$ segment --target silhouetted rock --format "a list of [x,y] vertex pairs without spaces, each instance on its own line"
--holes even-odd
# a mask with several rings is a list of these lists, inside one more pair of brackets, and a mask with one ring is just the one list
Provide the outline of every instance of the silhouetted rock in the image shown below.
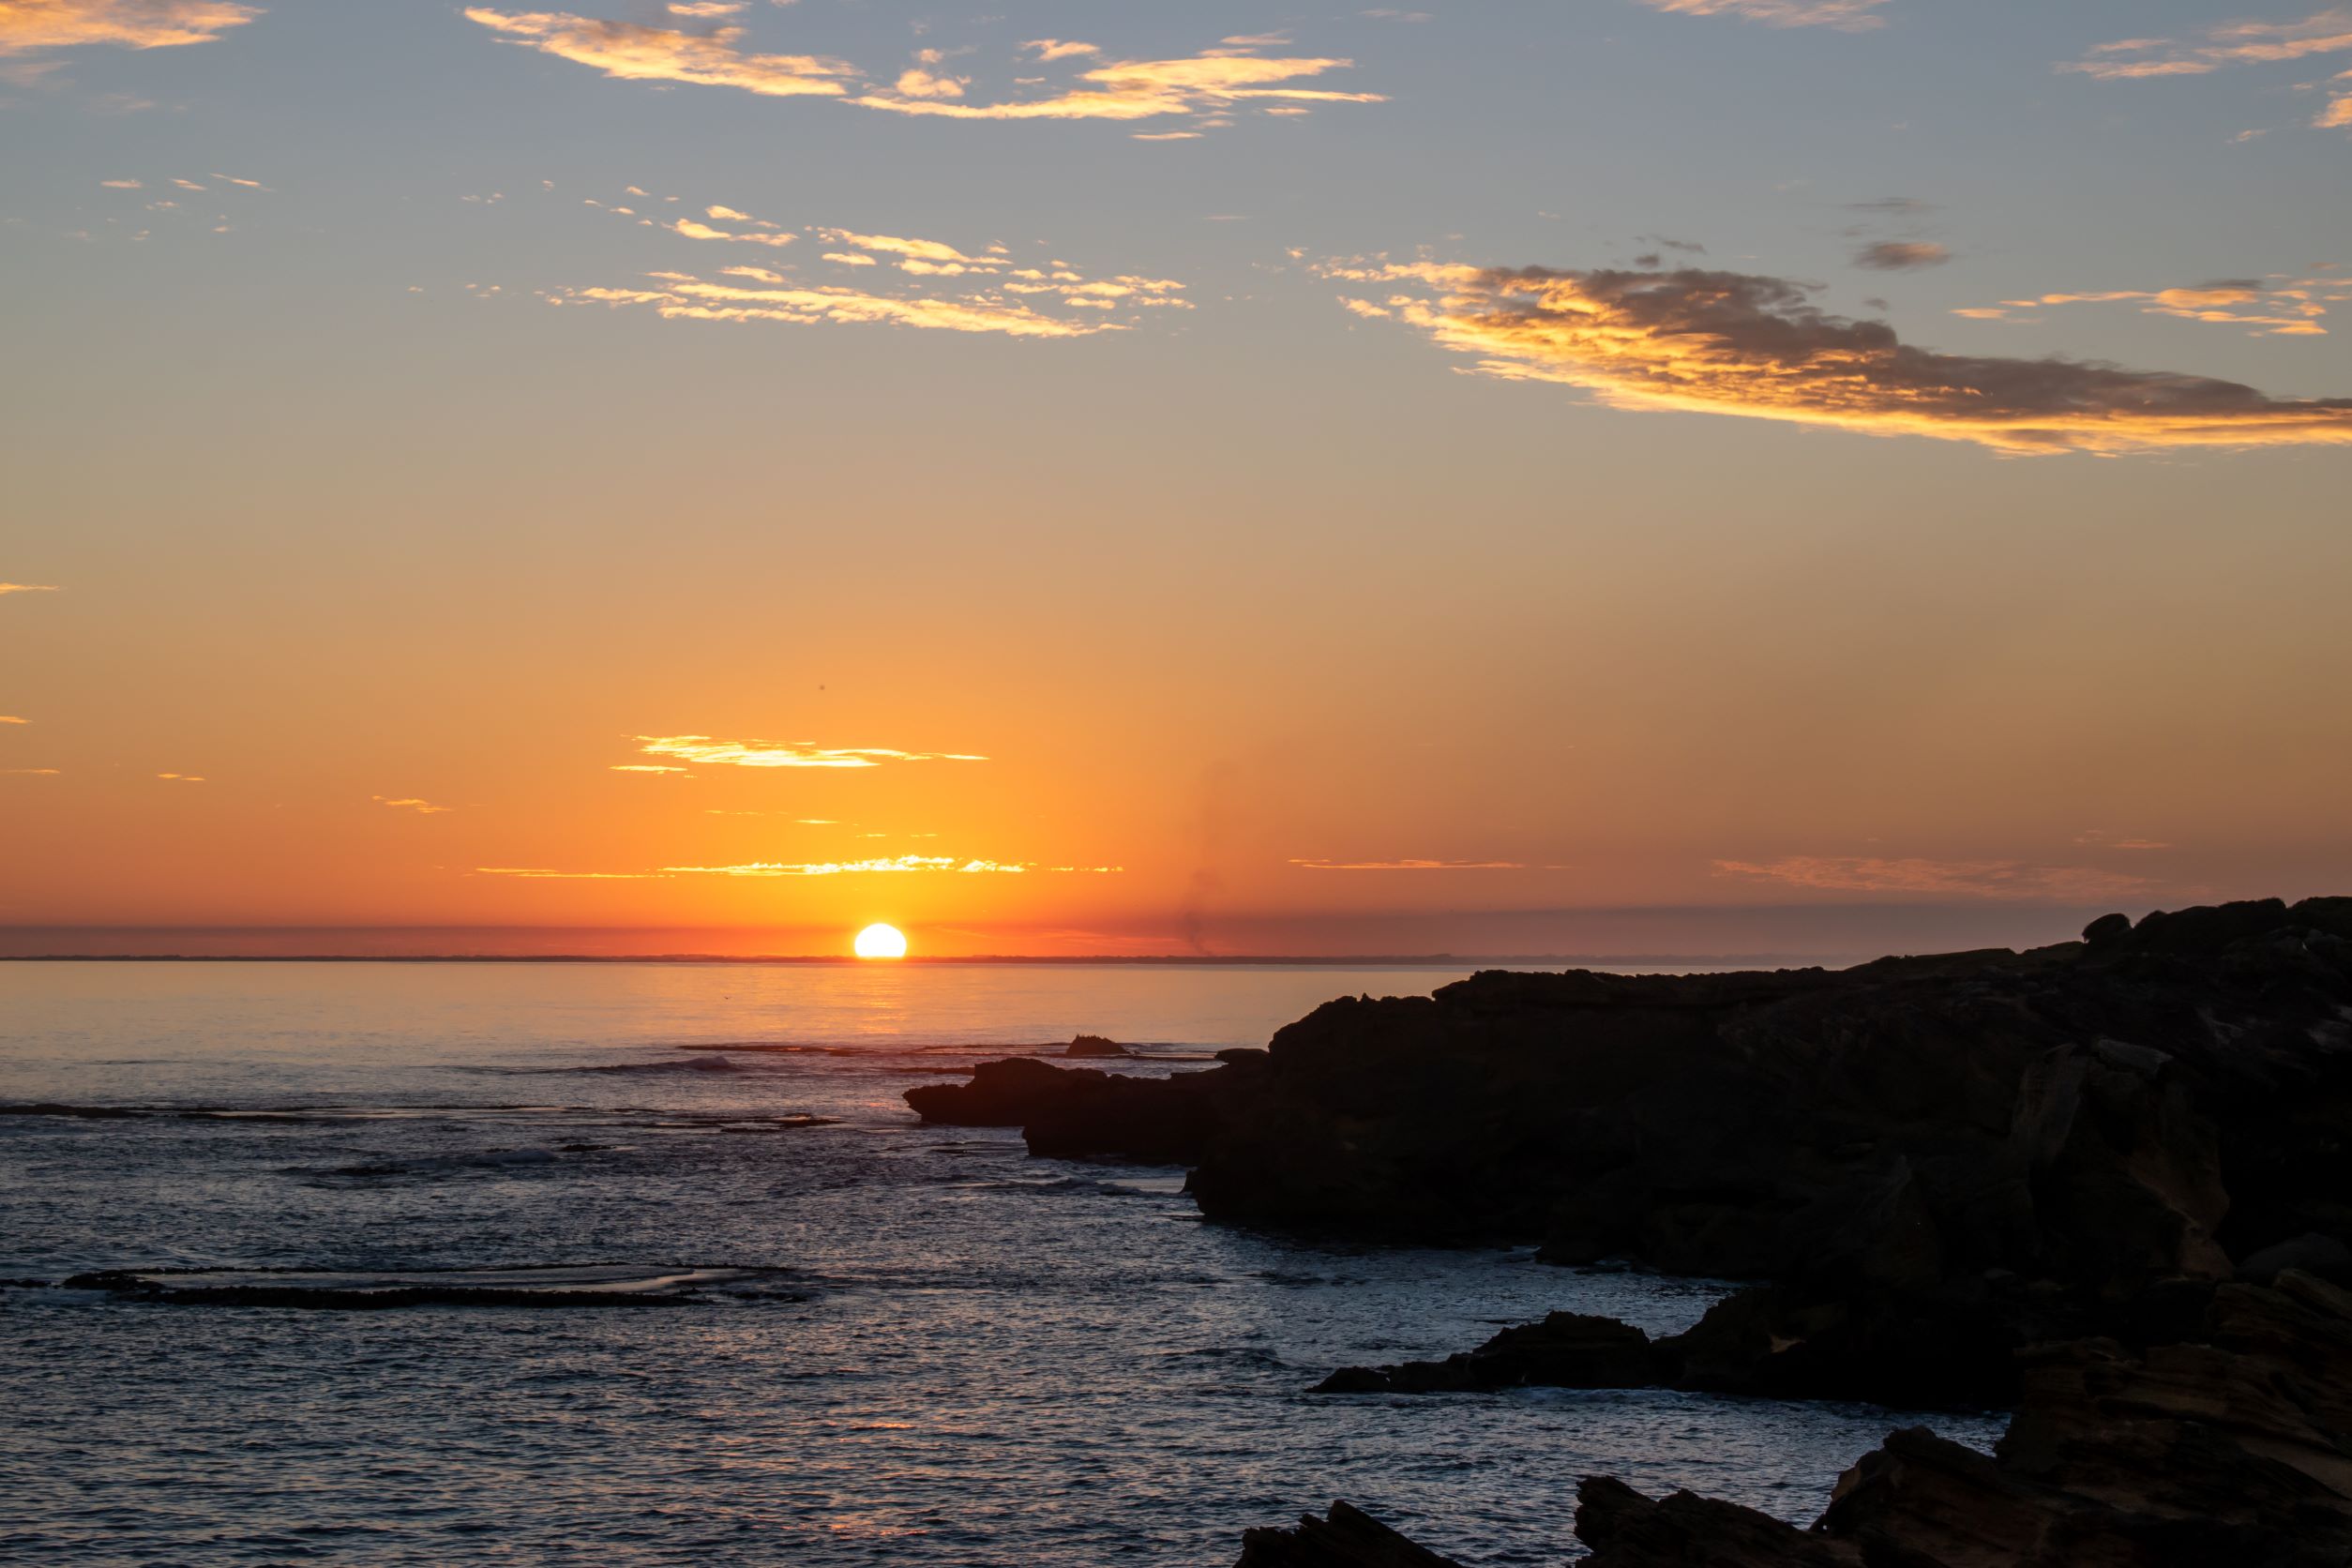
[[1456,1354],[1441,1362],[1410,1363],[1380,1368],[1350,1367],[1333,1374],[1314,1393],[1374,1393],[1485,1392],[1516,1386],[1624,1388],[1650,1386],[1673,1380],[1675,1364],[1662,1359],[1645,1332],[1611,1319],[1555,1311],[1540,1322],[1505,1329],[1474,1350]]
[[112,1107],[90,1107],[42,1102],[0,1104],[0,1117],[48,1117],[88,1120],[113,1120],[146,1119],[148,1112]]
[[1243,1552],[1234,1568],[1459,1568],[1459,1564],[1414,1543],[1397,1531],[1344,1501],[1334,1501],[1326,1519],[1305,1515],[1294,1530],[1253,1529],[1244,1532]]
[[1074,1038],[1063,1054],[1065,1058],[1125,1058],[1133,1054],[1127,1048],[1106,1038],[1086,1034],[1079,1034]]
[[1216,1069],[1163,1079],[1059,1070],[1032,1060],[986,1064],[967,1085],[908,1092],[928,1121],[1022,1126],[1035,1153],[1188,1163],[1198,1204],[1211,1219],[1408,1243],[1537,1242],[1557,1263],[1621,1259],[1667,1273],[1766,1282],[1664,1346],[1661,1380],[1739,1393],[1872,1398],[1911,1405],[2003,1404],[2016,1395],[2012,1351],[2033,1340],[2135,1333],[2131,1319],[2170,1281],[2215,1282],[2298,1262],[2328,1271],[2352,1222],[2352,898],[2256,901],[2092,922],[2082,943],[1877,960],[1857,968],[1701,975],[1484,972],[1424,998],[1341,999],[1278,1032],[1266,1052],[1222,1051]]

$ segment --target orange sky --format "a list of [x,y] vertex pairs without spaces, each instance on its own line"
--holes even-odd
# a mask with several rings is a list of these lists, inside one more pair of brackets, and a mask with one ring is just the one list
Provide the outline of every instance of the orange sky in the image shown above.
[[[578,929],[561,947],[829,952],[870,919],[906,926],[921,953],[1823,953],[2064,935],[2088,912],[2350,889],[2351,367],[2338,342],[2352,239],[2331,98],[2261,121],[2270,62],[2334,56],[2335,33],[2277,20],[2258,58],[2167,4],[2128,40],[2094,17],[2014,25],[1865,0],[1606,0],[1514,28],[1380,12],[1272,38],[1244,7],[1069,27],[1055,7],[939,26],[851,8],[686,20],[69,0],[0,23],[8,377],[0,401],[0,926],[426,927]],[[1668,97],[1689,109],[1629,144],[1615,132]]]

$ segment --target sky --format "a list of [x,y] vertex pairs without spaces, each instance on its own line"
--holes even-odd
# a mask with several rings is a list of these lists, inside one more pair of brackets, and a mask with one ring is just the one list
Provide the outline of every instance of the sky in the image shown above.
[[905,927],[918,954],[1830,954],[2060,939],[2100,911],[2351,890],[2352,8],[2152,0],[1505,0],[1374,9],[992,0],[986,9],[868,0],[571,0],[581,11],[385,0],[0,0],[0,952],[127,948],[66,927],[217,928],[162,943],[389,950],[837,952],[869,920]]

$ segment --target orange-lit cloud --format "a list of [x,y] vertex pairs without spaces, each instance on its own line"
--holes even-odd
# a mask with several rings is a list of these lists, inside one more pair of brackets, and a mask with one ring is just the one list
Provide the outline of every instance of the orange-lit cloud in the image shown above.
[[261,13],[259,8],[218,0],[0,0],[0,56],[97,44],[143,49],[189,45],[213,41],[226,31],[249,23]]
[[44,593],[60,591],[56,585],[22,583],[0,581],[0,595],[6,595],[21,593]]
[[789,233],[736,233],[719,229],[691,219],[681,219],[673,221],[667,226],[684,237],[696,240],[755,244],[775,248],[781,248],[794,243],[796,236]]
[[504,35],[505,40],[598,69],[611,78],[731,87],[764,96],[841,97],[861,73],[848,63],[818,56],[746,53],[738,47],[745,30],[736,26],[692,32],[587,18],[562,12],[504,12],[486,8],[469,8],[463,13],[469,20]]
[[1713,863],[1716,874],[1811,890],[1912,894],[1941,897],[2072,902],[2129,898],[2156,885],[2148,879],[2079,866],[2041,866],[2013,861],[1937,861],[1914,858],[1796,856],[1762,863],[1718,860]]
[[61,770],[52,767],[36,767],[34,768],[19,768],[0,769],[0,775],[38,776],[54,776],[60,774]]
[[393,798],[379,795],[371,797],[373,801],[389,808],[411,810],[422,815],[443,814],[454,811],[455,807],[435,804],[420,798],[411,797]]
[[[533,867],[475,867],[475,874],[532,880],[652,880],[680,877],[716,877],[738,879],[826,878],[849,876],[930,873],[959,876],[1025,875],[1038,868],[1029,863],[1008,862],[981,857],[908,855],[830,862],[755,862],[720,866],[678,866],[640,872],[569,871]],[[1053,873],[1116,874],[1121,867],[1048,867]]]
[[2352,52],[2352,10],[2333,7],[2299,22],[2273,23],[2240,21],[2212,26],[2193,40],[2141,37],[2093,46],[2081,60],[2060,65],[2060,69],[2108,81],[2206,74],[2230,67],[2286,62],[2320,54]]
[[1447,870],[1520,870],[1530,868],[1523,863],[1492,861],[1483,862],[1418,859],[1358,862],[1338,862],[1326,860],[1290,859],[1289,865],[1310,870],[1326,871],[1425,871]]
[[[1300,85],[1353,63],[1346,59],[1305,56],[1264,57],[1254,52],[1282,39],[1235,38],[1192,57],[1113,62],[1080,72],[1070,86],[1039,98],[986,103],[965,101],[970,79],[945,74],[943,53],[927,49],[886,87],[849,62],[819,56],[748,53],[742,47],[746,30],[738,25],[691,31],[595,19],[564,12],[508,12],[476,6],[462,14],[515,43],[596,68],[612,78],[734,87],[763,95],[837,97],[863,108],[909,114],[975,120],[1059,119],[1133,120],[1251,107],[1385,102],[1380,95]],[[1093,45],[1039,39],[1024,47],[1041,63],[1098,55]],[[1868,4],[1871,0],[1817,0],[1821,4]]]
[[822,748],[807,742],[782,743],[756,740],[716,740],[707,736],[686,735],[665,737],[639,737],[639,750],[647,755],[672,757],[698,763],[760,768],[865,769],[891,762],[933,761],[987,761],[987,757],[966,754],[921,753],[887,748]]
[[0,715],[0,724],[12,725],[24,725],[30,722],[26,719],[20,716]]
[[[972,104],[958,98],[870,92],[851,100],[864,107],[903,113],[972,120],[1083,119],[1129,121],[1250,106],[1384,102],[1380,94],[1304,87],[1296,83],[1352,67],[1353,61],[1337,58],[1261,56],[1249,52],[1265,40],[1235,40],[1194,57],[1117,62],[1081,72],[1074,86],[1040,98]],[[1078,52],[1079,46],[1056,44],[1045,59],[1063,58]]]
[[1664,12],[1706,16],[1727,16],[1780,27],[1826,26],[1850,31],[1869,30],[1884,24],[1877,9],[1886,0],[1642,0],[1643,4]]
[[[2204,75],[2229,68],[2290,62],[2320,55],[2352,53],[2352,8],[2334,7],[2296,22],[2238,21],[2216,25],[2191,38],[2134,38],[2094,46],[2079,60],[2061,64],[2058,68],[2108,82]],[[2335,78],[2342,84],[2312,123],[2323,128],[2352,128],[2352,71]]]
[[2328,330],[2320,324],[2331,305],[2352,302],[2352,279],[2247,279],[2220,280],[2152,291],[2111,291],[2053,294],[2002,301],[1999,306],[1961,308],[1952,313],[1978,320],[2009,320],[2011,311],[2085,304],[2125,303],[2136,305],[2143,312],[2206,324],[2241,326],[2262,336],[2324,337]]
[[195,783],[202,783],[207,781],[204,776],[193,776],[173,772],[161,772],[155,776],[158,780]]
[[718,867],[665,867],[667,873],[682,875],[703,875],[746,878],[825,877],[845,875],[938,872],[969,875],[990,874],[1024,874],[1031,868],[1028,865],[977,858],[962,860],[950,856],[908,855],[843,862],[783,863],[761,862]]
[[1869,432],[1967,441],[2015,455],[2072,451],[2118,454],[2181,447],[2352,443],[2352,399],[2283,400],[2228,381],[2067,360],[1946,354],[1903,343],[1887,324],[1832,317],[1812,303],[1809,287],[1773,277],[1688,269],[1669,272],[1486,268],[1425,264],[1328,264],[1325,276],[1392,289],[1379,304],[1450,350],[1476,356],[1475,374],[1579,386],[1615,408],[1716,413]]
[[1050,317],[1026,305],[983,295],[963,297],[884,294],[833,285],[747,287],[673,274],[648,275],[652,288],[593,287],[548,292],[547,297],[556,303],[648,307],[666,319],[713,322],[852,324],[885,324],[926,329],[1000,334],[1021,338],[1067,339],[1121,329],[1119,323]]

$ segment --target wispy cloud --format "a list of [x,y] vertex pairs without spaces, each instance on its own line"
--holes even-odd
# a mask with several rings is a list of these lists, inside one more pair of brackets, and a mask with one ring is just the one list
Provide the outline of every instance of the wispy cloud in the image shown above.
[[1293,858],[1288,864],[1306,869],[1320,871],[1448,871],[1470,870],[1522,870],[1531,868],[1524,863],[1494,861],[1485,862],[1429,859],[1407,859],[1351,862]]
[[2322,322],[2332,305],[2352,302],[2352,278],[2227,279],[2150,291],[2118,290],[2049,294],[2003,301],[1998,306],[1958,308],[1953,313],[1976,320],[2015,320],[2014,311],[2088,304],[2130,304],[2146,313],[2204,324],[2239,326],[2259,336],[2314,337],[2328,335]]
[[34,584],[0,581],[0,596],[22,593],[48,593],[61,591],[55,584]]
[[1373,308],[1423,329],[1446,349],[1474,356],[1473,374],[1580,386],[1612,407],[1727,414],[1887,435],[1906,434],[1966,441],[2014,455],[2073,451],[2119,454],[2181,447],[2352,443],[2352,399],[2278,400],[2234,382],[2064,359],[1950,355],[1901,342],[1887,324],[1834,317],[1813,304],[1811,287],[1779,278],[1713,271],[1629,272],[1352,263],[1325,265],[1324,276],[1391,291]]
[[842,97],[861,76],[855,68],[842,61],[818,56],[746,53],[739,47],[746,31],[736,25],[698,32],[588,18],[563,12],[505,12],[486,8],[469,8],[463,13],[469,20],[500,33],[507,41],[598,69],[611,78],[729,87],[768,97]]
[[375,802],[389,808],[410,810],[421,815],[445,814],[454,811],[455,807],[435,804],[424,799],[413,797],[401,797],[398,798],[377,795],[370,798]]
[[826,748],[807,742],[782,743],[761,740],[721,740],[701,735],[659,737],[638,736],[640,751],[646,755],[671,757],[695,763],[759,768],[866,769],[895,762],[939,761],[987,761],[988,757],[967,754],[925,753],[888,748]]
[[[1242,108],[1298,111],[1327,104],[1385,102],[1381,95],[1303,84],[1353,66],[1347,58],[1259,53],[1289,41],[1276,37],[1232,38],[1194,56],[1097,64],[1036,97],[995,101],[971,101],[971,78],[945,71],[946,55],[936,48],[919,51],[912,65],[883,79],[843,60],[821,56],[750,53],[742,25],[690,30],[601,20],[563,12],[510,12],[476,6],[462,14],[508,41],[598,69],[617,79],[731,87],[766,96],[836,98],[865,109],[912,115],[970,120],[1138,120],[1184,114],[1214,115]],[[1085,42],[1040,38],[1021,47],[1033,67],[1100,58],[1102,50]],[[691,20],[732,13],[737,8],[671,5],[671,14]],[[1817,0],[1821,4],[1868,5],[1872,0]]]
[[2131,897],[2156,886],[2151,880],[2089,867],[2036,865],[2010,860],[1952,861],[1904,858],[1793,856],[1763,863],[1720,860],[1712,863],[1718,875],[1821,891],[1908,894],[1957,897],[2072,902]]
[[[2292,62],[2316,56],[2352,53],[2352,10],[2337,6],[2295,22],[2239,21],[2216,24],[2188,38],[2154,37],[2127,38],[2095,46],[2077,60],[2060,64],[2058,69],[2105,81],[2129,81],[2204,75],[2229,68]],[[2341,84],[2313,123],[2321,128],[2352,128],[2352,70],[2335,78]]]
[[1884,24],[1878,8],[1886,0],[1642,0],[1643,4],[1664,12],[1705,16],[1726,16],[1778,27],[1826,26],[1847,31],[1870,30]]
[[2108,81],[2205,74],[2234,67],[2287,62],[2321,54],[2352,52],[2352,10],[2333,7],[2297,23],[2241,21],[2217,24],[2186,40],[2162,37],[2123,39],[2094,46],[2079,60],[2060,65],[2059,69]]
[[956,857],[912,855],[838,862],[785,863],[760,862],[716,867],[674,867],[663,868],[671,874],[753,878],[823,877],[847,875],[931,872],[968,875],[999,874],[1024,874],[1033,868],[1028,865],[980,858],[959,860]]
[[0,56],[91,45],[113,45],[141,50],[212,42],[228,30],[249,23],[261,14],[260,8],[217,0],[0,0]]
[[0,715],[0,724],[10,725],[27,725],[30,721],[21,716]]
[[174,772],[160,772],[155,776],[158,780],[192,783],[203,783],[207,781],[204,776],[194,776]]
[[[534,880],[651,880],[680,877],[714,877],[754,880],[881,875],[932,874],[963,876],[1024,875],[1041,869],[1033,864],[977,857],[911,855],[822,862],[754,862],[716,866],[678,866],[640,872],[571,871],[534,867],[475,867],[475,874]],[[1122,867],[1063,866],[1043,868],[1055,873],[1116,874]]]
[[61,770],[52,767],[34,767],[32,768],[19,768],[0,769],[0,775],[25,776],[55,776],[61,775]]
[[[1199,55],[1170,59],[1121,61],[1085,70],[1066,88],[1036,98],[984,103],[965,102],[960,96],[923,96],[896,91],[869,92],[852,100],[862,107],[908,114],[970,120],[1139,120],[1252,107],[1377,103],[1386,101],[1380,94],[1299,85],[1354,65],[1345,58],[1260,55],[1254,51],[1283,39],[1235,38]],[[1066,58],[1092,46],[1057,44],[1042,59]]]
[[[858,324],[882,324],[928,329],[1048,339],[1076,338],[1128,328],[1148,309],[1190,309],[1179,281],[1129,273],[1092,279],[1060,261],[1023,266],[1001,245],[972,250],[939,240],[819,227],[809,231],[832,247],[820,257],[824,266],[852,269],[858,285],[793,277],[780,257],[773,266],[728,266],[714,279],[677,271],[648,272],[638,284],[546,290],[543,296],[557,304],[649,307],[666,318],[711,322]],[[792,243],[794,232],[731,208],[713,206],[706,215],[735,227],[721,228],[691,219],[660,225],[692,239],[746,240],[776,249]]]

